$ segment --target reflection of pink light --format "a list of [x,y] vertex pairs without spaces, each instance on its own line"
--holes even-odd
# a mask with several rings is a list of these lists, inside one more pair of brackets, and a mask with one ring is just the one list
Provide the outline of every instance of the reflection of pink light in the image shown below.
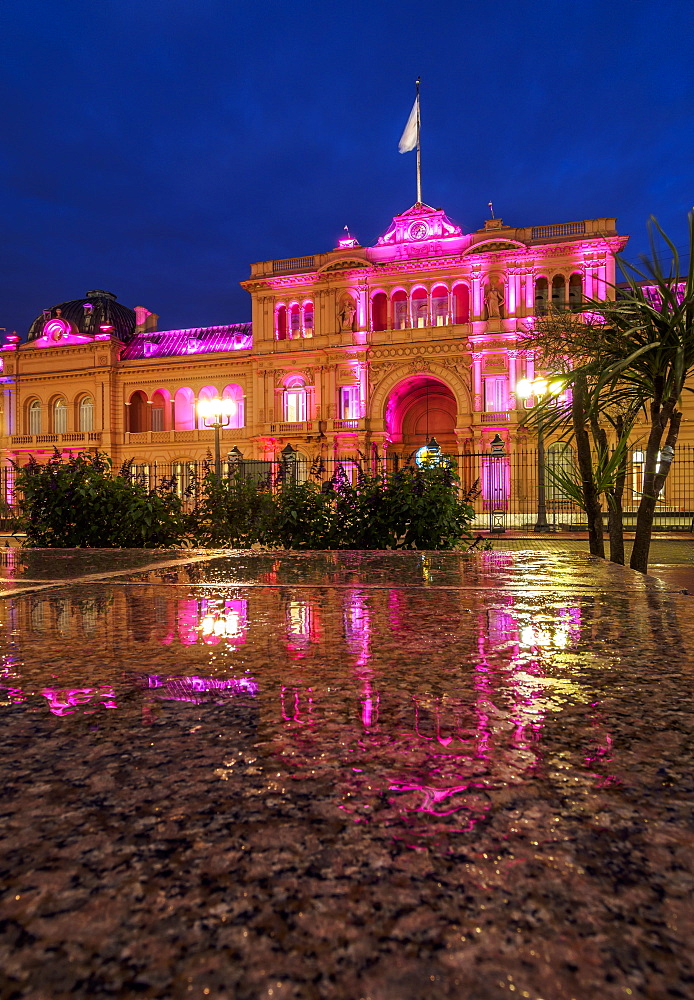
[[308,688],[306,694],[307,707],[306,712],[302,711],[301,702],[301,692],[299,688],[282,686],[280,695],[281,703],[281,711],[283,720],[287,722],[294,722],[304,725],[311,723],[310,717],[313,711],[312,689]]
[[21,687],[12,687],[4,685],[0,685],[0,690],[4,690],[8,699],[11,704],[19,704],[25,701],[26,698]]
[[82,706],[89,705],[90,707],[84,710],[85,714],[93,714],[99,705],[107,709],[113,709],[117,708],[115,693],[112,688],[103,688],[95,689],[87,688],[85,689],[44,689],[40,692],[48,700],[50,710],[54,715],[63,716],[70,714],[78,710]]
[[158,691],[156,696],[169,700],[185,701],[197,703],[205,699],[199,696],[218,694],[225,696],[238,696],[242,695],[255,696],[259,690],[258,684],[251,678],[234,678],[221,680],[196,676],[182,676],[151,675],[147,676],[147,685],[149,689]]
[[371,632],[369,614],[363,593],[357,592],[350,592],[347,597],[344,612],[344,625],[346,641],[351,654],[355,657],[355,666],[359,668],[364,666],[370,658],[370,636]]

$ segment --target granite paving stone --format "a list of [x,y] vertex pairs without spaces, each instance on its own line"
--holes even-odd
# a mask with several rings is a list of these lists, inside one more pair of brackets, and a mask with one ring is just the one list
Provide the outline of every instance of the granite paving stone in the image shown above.
[[[422,1000],[429,998],[568,1000],[693,998],[694,779],[692,775],[692,598],[663,582],[576,552],[501,551],[464,557],[454,553],[199,553],[98,554],[66,582],[2,599],[0,867],[0,998],[36,1000],[106,997]],[[43,571],[25,579],[60,580],[60,555],[43,553]]]

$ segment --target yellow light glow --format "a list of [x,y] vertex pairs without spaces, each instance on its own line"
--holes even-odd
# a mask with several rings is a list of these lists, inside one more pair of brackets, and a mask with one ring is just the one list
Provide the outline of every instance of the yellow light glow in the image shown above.
[[547,390],[547,380],[540,378],[536,378],[532,384],[534,392],[532,393],[542,396]]
[[212,615],[205,615],[201,622],[201,631],[203,635],[208,635],[212,633],[214,628],[214,619]]
[[549,383],[549,390],[551,394],[556,395],[560,394],[564,388],[564,383],[558,380],[556,380]]
[[210,399],[200,399],[198,402],[198,412],[199,416],[203,419],[207,419],[213,415],[213,410]]
[[516,394],[522,398],[530,397],[533,393],[533,387],[531,382],[527,379],[520,379],[516,385]]

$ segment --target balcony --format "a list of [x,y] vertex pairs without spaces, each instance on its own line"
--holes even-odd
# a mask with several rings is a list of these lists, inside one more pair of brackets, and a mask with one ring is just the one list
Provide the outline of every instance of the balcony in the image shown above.
[[12,435],[11,440],[12,445],[22,446],[33,445],[41,446],[52,445],[56,447],[63,447],[68,446],[73,448],[77,445],[92,447],[100,445],[101,441],[101,432],[74,432],[73,433],[22,435]]
[[507,411],[498,411],[496,412],[484,412],[480,414],[480,422],[484,424],[502,424],[510,422],[510,413]]
[[340,431],[355,431],[364,430],[365,426],[365,423],[363,419],[334,419],[332,422],[332,430],[337,432]]
[[318,429],[315,421],[298,421],[296,422],[290,422],[274,423],[270,424],[270,434],[305,434],[314,433],[314,428]]

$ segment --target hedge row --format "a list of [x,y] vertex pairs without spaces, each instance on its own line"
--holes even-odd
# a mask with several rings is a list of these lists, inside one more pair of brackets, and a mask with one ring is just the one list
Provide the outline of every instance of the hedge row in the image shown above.
[[133,475],[128,465],[115,472],[107,455],[79,454],[65,463],[57,453],[43,465],[34,459],[17,471],[16,483],[21,530],[25,531],[27,547],[181,547],[248,548],[252,546],[292,549],[446,549],[467,547],[474,512],[470,502],[474,493],[461,496],[455,474],[445,465],[427,468],[408,467],[393,475],[359,474],[353,483],[340,471],[328,483],[295,482],[256,483],[239,475],[220,479],[210,472],[194,486],[195,508],[189,512],[169,482],[152,491]]

